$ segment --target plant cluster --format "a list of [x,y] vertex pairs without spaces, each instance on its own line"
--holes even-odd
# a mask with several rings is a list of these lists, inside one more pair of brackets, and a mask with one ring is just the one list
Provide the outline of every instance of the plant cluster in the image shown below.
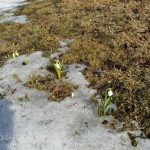
[[[109,107],[110,103],[113,93],[111,88],[107,88],[109,89],[105,89],[107,90],[105,91],[100,95],[99,96],[98,98],[101,102],[101,104],[97,104],[96,108],[96,112],[97,116],[102,116],[106,115],[107,111],[109,110],[108,105]],[[104,101],[103,98],[103,94],[104,96]]]

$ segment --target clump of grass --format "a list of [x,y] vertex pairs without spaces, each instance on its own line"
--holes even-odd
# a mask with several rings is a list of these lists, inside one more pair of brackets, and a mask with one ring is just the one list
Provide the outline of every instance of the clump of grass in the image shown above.
[[78,88],[76,87],[78,86],[68,83],[61,82],[56,85],[54,86],[53,87],[50,92],[48,98],[50,101],[55,101],[59,102],[63,100],[68,96],[71,96],[71,93]]
[[28,82],[24,84],[26,86],[30,88],[35,88],[41,90],[48,90],[50,87],[51,86],[55,83],[55,80],[49,75],[45,76],[45,77],[38,75],[32,75],[31,77],[30,75]]

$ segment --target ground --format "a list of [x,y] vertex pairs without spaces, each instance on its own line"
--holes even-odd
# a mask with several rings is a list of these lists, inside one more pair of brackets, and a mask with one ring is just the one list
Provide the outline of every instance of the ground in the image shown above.
[[86,1],[56,0],[46,0],[42,1],[34,1],[29,5],[19,7],[15,12],[16,15],[27,15],[28,19],[28,22],[24,24],[20,23],[4,23],[0,24],[0,47],[1,45],[0,59],[1,67],[6,60],[12,56],[12,52],[17,49],[20,54],[30,54],[36,51],[40,50],[44,52],[43,56],[48,57],[59,48],[59,41],[66,38],[73,39],[75,41],[69,44],[69,51],[60,57],[61,62],[64,64],[81,63],[88,67],[82,71],[89,83],[88,87],[95,89],[99,93],[111,87],[114,93],[112,101],[117,106],[117,110],[112,115],[118,120],[125,123],[122,131],[129,129],[136,129],[131,125],[127,125],[133,120],[139,123],[142,133],[139,137],[150,138],[150,98],[149,100],[150,94],[150,41],[150,4],[148,1],[128,0],[104,0],[96,1],[90,0]]

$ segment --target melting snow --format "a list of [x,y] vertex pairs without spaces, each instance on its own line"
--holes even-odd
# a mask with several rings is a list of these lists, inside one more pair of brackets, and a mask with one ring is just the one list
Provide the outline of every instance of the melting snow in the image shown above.
[[16,8],[17,6],[22,5],[22,3],[26,0],[0,0],[0,11],[4,11]]
[[18,16],[14,16],[13,13],[6,13],[2,16],[4,17],[0,20],[0,22],[16,22],[25,23],[27,19],[27,16],[23,15]]
[[[0,13],[2,16],[0,20],[0,22],[18,22],[22,23],[26,22],[27,18],[25,15],[18,16],[14,16],[12,12],[13,12],[14,9],[18,6],[26,4],[28,4],[24,1],[26,0],[0,0]],[[9,11],[9,14],[8,12],[6,13],[5,11]]]

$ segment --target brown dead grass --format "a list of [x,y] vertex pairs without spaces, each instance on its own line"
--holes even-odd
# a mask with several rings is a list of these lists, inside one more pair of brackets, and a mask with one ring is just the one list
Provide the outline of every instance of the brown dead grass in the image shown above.
[[71,97],[72,92],[76,90],[78,86],[65,82],[66,83],[62,82],[60,82],[58,83],[53,85],[53,89],[52,87],[51,90],[49,94],[48,99],[51,101],[55,101],[59,102],[63,100],[67,97],[69,96]]
[[54,78],[49,75],[48,75],[44,77],[39,75],[32,75],[31,77],[30,75],[28,82],[24,84],[26,86],[30,88],[36,88],[40,90],[48,90],[50,87],[51,86],[54,84],[55,84],[56,80],[55,82]]
[[78,86],[65,82],[64,82],[61,80],[59,80],[49,75],[44,77],[43,76],[35,75],[31,75],[27,83],[24,84],[26,87],[39,89],[40,90],[44,90],[49,91],[48,100],[52,101],[56,101],[59,102],[63,100],[68,96],[71,96],[71,93],[78,88],[76,87]]

